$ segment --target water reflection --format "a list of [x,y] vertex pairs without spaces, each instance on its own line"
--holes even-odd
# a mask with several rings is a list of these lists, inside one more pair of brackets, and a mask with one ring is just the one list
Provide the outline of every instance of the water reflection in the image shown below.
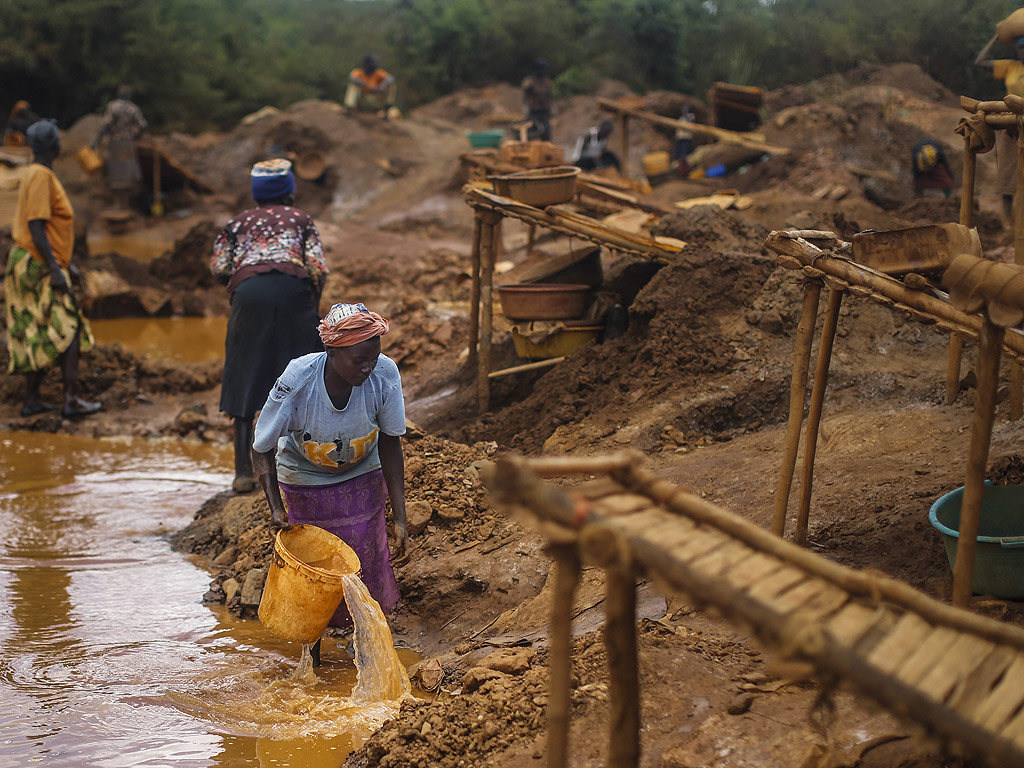
[[230,485],[230,447],[141,440],[101,440],[34,433],[1,433],[0,438],[0,634],[0,765],[95,766],[99,767],[168,766],[336,765],[367,734],[349,733],[351,724],[329,705],[350,694],[355,672],[344,651],[325,642],[325,666],[315,691],[280,684],[295,666],[299,647],[275,640],[255,622],[242,622],[198,603],[210,576],[170,549],[163,534],[184,526],[203,500]]
[[163,318],[134,318],[100,319],[90,321],[98,344],[120,343],[125,349],[139,356],[146,356],[182,362],[205,362],[222,359],[224,355],[224,344],[227,322],[227,317],[167,317]]

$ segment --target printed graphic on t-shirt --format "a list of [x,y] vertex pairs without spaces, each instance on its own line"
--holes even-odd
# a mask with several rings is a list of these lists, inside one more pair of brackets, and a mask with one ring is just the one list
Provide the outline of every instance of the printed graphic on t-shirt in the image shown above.
[[332,442],[319,443],[311,439],[312,435],[306,432],[303,436],[303,447],[307,460],[317,465],[332,468],[336,468],[360,462],[374,445],[379,429],[375,428],[370,434],[364,437],[347,440],[343,438],[339,438]]

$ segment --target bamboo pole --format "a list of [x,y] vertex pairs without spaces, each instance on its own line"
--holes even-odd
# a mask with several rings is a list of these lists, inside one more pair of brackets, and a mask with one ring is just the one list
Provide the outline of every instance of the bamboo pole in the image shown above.
[[965,138],[965,147],[960,214],[960,223],[968,227],[972,227],[976,165],[976,152],[969,148]]
[[551,624],[548,712],[548,768],[567,768],[569,760],[569,737],[571,710],[571,674],[572,610],[581,572],[579,556],[575,546],[563,545],[552,548],[556,569]]
[[485,220],[481,237],[481,313],[477,384],[477,401],[478,413],[482,414],[489,409],[490,381],[488,375],[491,369],[491,355],[493,320],[493,273],[495,261],[497,219]]
[[980,512],[984,494],[984,486],[994,415],[1000,356],[1004,331],[985,319],[980,338],[978,360],[978,382],[975,409],[972,419],[970,443],[967,460],[967,469],[962,502],[956,560],[954,568],[953,602],[956,607],[968,608],[971,595]]
[[523,364],[491,372],[488,375],[490,379],[494,379],[518,373],[550,367],[562,362],[565,360],[565,356],[557,356],[559,357],[550,358]]
[[769,144],[761,140],[754,139],[747,133],[732,131],[714,126],[693,122],[688,122],[662,116],[650,111],[620,105],[614,100],[598,96],[597,101],[599,108],[619,115],[637,118],[649,123],[674,130],[681,127],[689,131],[710,136],[722,142],[741,146],[771,154],[786,154],[793,151],[787,147]]
[[806,426],[801,484],[794,541],[799,546],[804,546],[806,542],[811,500],[816,447],[834,342],[844,290],[830,288],[819,345],[818,356]]
[[608,655],[609,673],[609,756],[608,765],[612,768],[637,768],[640,758],[640,706],[636,627],[636,592],[631,560],[628,556],[607,570],[605,641]]
[[469,341],[469,365],[471,370],[477,367],[479,344],[479,336],[481,295],[480,286],[481,276],[480,272],[481,264],[481,242],[482,218],[481,210],[475,210],[471,251],[471,287]]
[[[971,150],[965,137],[964,167],[962,183],[962,191],[960,213],[960,223],[968,227],[972,226],[974,200],[977,152]],[[959,334],[954,333],[950,335],[944,403],[951,406],[955,401],[959,393],[959,386],[962,361],[963,341]]]
[[950,335],[944,403],[949,406],[954,403],[959,393],[961,364],[962,360],[963,341],[959,334],[954,332]]
[[780,537],[784,536],[788,504],[799,445],[801,426],[805,401],[810,356],[821,288],[821,281],[809,280],[805,283],[802,313],[798,325],[794,356],[793,374],[791,384],[789,420],[786,434],[782,465],[776,490],[772,529],[772,533]]

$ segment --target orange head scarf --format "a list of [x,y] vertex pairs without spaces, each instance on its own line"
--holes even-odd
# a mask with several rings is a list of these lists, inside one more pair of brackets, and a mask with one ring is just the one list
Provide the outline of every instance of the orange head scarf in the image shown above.
[[326,347],[345,347],[354,345],[389,332],[389,321],[376,313],[368,310],[362,303],[350,304],[339,303],[334,305],[321,322],[318,327],[320,337]]

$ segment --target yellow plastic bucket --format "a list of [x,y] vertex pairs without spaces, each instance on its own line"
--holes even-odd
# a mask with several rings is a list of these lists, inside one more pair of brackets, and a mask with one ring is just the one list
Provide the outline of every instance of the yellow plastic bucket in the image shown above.
[[359,572],[360,564],[357,554],[338,537],[319,527],[308,525],[297,525],[286,531],[279,531],[275,539],[274,552],[258,611],[259,619],[267,629],[287,640],[304,643],[313,643],[321,637],[335,611],[343,599],[343,576]]
[[100,156],[89,146],[83,146],[76,154],[77,159],[82,168],[88,173],[92,173],[99,170],[103,166],[103,162]]

